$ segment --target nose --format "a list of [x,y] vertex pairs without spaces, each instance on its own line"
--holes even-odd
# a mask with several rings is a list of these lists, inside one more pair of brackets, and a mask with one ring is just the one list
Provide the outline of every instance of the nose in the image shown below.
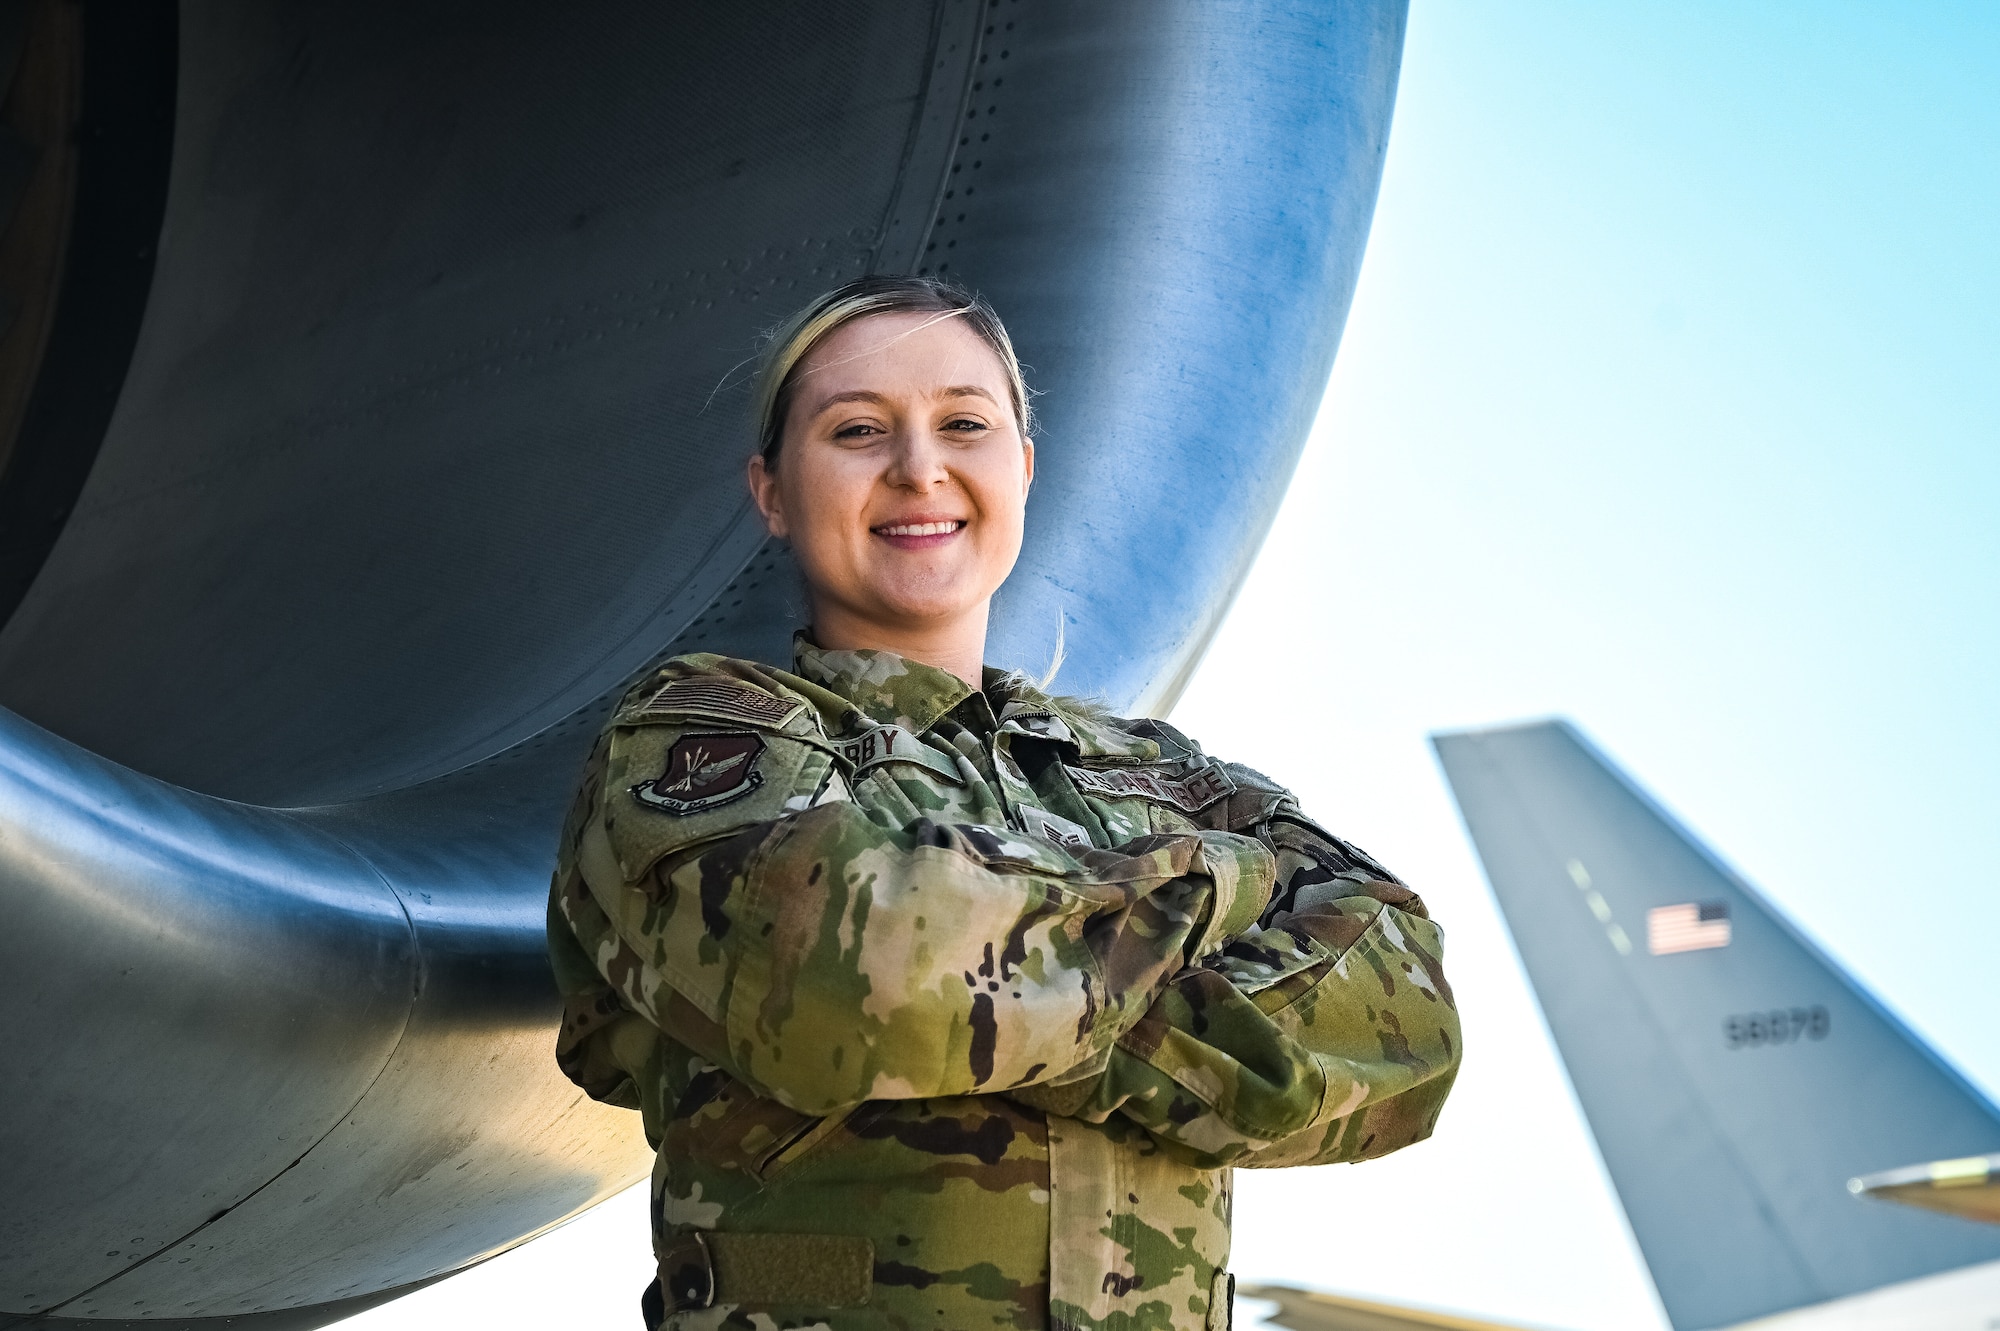
[[896,431],[885,480],[894,487],[922,493],[945,483],[949,477],[942,445],[926,431],[906,426]]

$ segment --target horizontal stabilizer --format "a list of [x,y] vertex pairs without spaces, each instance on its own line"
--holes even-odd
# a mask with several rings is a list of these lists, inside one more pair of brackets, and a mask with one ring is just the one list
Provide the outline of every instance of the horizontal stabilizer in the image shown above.
[[1516,1324],[1492,1322],[1281,1286],[1241,1286],[1237,1292],[1242,1297],[1276,1303],[1280,1310],[1267,1316],[1268,1324],[1291,1331],[1526,1331]]
[[[1679,1331],[1712,1328],[2000,1257],[2000,1231],[1904,1208],[1861,1205],[1848,1193],[1848,1179],[1910,1162],[2000,1149],[2000,1117],[1989,1103],[1563,721],[1434,736],[1437,752],[1666,1310]],[[1887,908],[1905,919],[1916,894],[1891,878],[1884,891],[1907,893]]]
[[1983,1222],[2000,1224],[2000,1154],[1939,1161],[1886,1171],[1852,1180],[1848,1186],[1855,1194],[1873,1199],[1887,1200]]

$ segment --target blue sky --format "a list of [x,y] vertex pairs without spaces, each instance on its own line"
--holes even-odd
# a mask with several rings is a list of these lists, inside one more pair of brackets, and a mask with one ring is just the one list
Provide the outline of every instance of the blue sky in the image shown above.
[[1243,1180],[1236,1264],[1241,1270],[1578,1329],[1662,1325],[1428,753],[1426,731],[1555,713],[1569,716],[1980,1082],[2000,1084],[1988,950],[2000,931],[1996,657],[2000,642],[2000,473],[1994,368],[2000,360],[2000,263],[1992,257],[2000,125],[2000,11],[1917,6],[1474,4],[1418,0],[1378,219],[1347,338],[1311,448],[1254,576],[1176,718],[1206,741],[1293,781],[1314,809],[1422,885],[1447,926],[1467,1022],[1467,1073],[1433,1143],[1379,1166]]
[[[2000,1087],[2000,1039],[1988,958],[2000,929],[2000,688],[2000,235],[2000,9],[1965,5],[1416,2],[1375,233],[1328,397],[1284,512],[1176,720],[1210,747],[1293,783],[1311,810],[1417,882],[1446,926],[1468,1033],[1466,1074],[1433,1142],[1379,1164],[1242,1177],[1235,1265],[1242,1273],[1586,1331],[1664,1326],[1423,737],[1431,730],[1552,714],[1569,716],[1973,1077]],[[647,1261],[642,1203],[632,1195],[517,1253],[349,1325],[628,1325]]]

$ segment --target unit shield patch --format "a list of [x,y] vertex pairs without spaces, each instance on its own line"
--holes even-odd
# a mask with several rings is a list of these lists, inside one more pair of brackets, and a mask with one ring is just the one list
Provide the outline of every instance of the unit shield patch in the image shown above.
[[657,779],[633,787],[632,793],[643,804],[679,815],[693,814],[714,808],[755,791],[765,780],[756,763],[765,746],[756,734],[739,733],[721,734],[694,733],[679,737],[668,751],[665,769]]

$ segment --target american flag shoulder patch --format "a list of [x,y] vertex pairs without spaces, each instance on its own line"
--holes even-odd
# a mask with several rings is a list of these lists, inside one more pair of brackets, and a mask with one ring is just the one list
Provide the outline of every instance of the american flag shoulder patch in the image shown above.
[[626,705],[617,719],[620,724],[694,717],[740,723],[762,728],[781,729],[805,710],[805,702],[781,698],[752,685],[729,678],[712,676],[672,679],[651,694]]
[[1731,942],[1731,923],[1728,904],[1723,900],[1669,905],[1650,909],[1647,919],[1648,946],[1651,954],[1660,955],[1725,947]]

